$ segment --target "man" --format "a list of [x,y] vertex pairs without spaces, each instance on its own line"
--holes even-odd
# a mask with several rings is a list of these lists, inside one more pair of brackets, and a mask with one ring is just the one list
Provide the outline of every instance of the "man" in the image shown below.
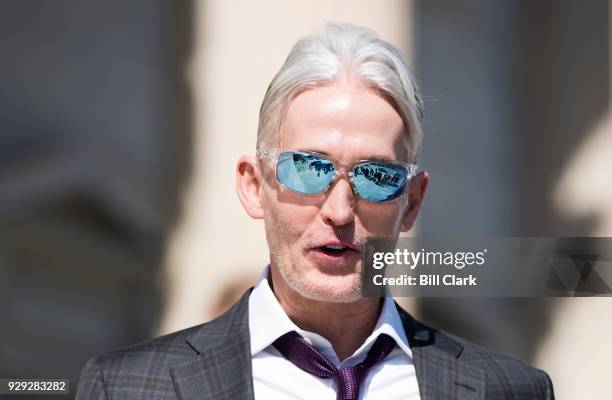
[[362,27],[329,24],[321,35],[299,41],[270,85],[261,107],[256,156],[242,155],[237,164],[237,194],[250,217],[264,220],[271,261],[253,290],[248,291],[227,313],[208,323],[96,357],[85,366],[78,389],[77,399],[424,399],[554,399],[552,384],[546,374],[517,360],[502,356],[418,322],[395,304],[392,298],[361,298],[361,254],[367,237],[396,237],[413,226],[430,180],[425,172],[416,174],[416,161],[421,139],[421,99],[400,51]]

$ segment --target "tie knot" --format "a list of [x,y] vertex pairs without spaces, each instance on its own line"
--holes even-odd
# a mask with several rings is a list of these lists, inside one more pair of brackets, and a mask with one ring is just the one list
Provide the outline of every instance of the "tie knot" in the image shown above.
[[361,384],[372,366],[381,361],[390,353],[395,345],[395,341],[389,336],[385,334],[379,335],[369,351],[364,361],[352,367],[336,368],[333,363],[325,357],[296,332],[292,331],[278,338],[273,344],[285,358],[301,369],[320,378],[332,378],[337,388],[337,400],[357,400]]

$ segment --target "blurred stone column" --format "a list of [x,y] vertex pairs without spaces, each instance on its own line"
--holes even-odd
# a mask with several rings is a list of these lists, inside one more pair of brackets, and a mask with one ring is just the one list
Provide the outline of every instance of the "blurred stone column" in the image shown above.
[[173,5],[161,0],[101,1],[58,0],[51,2],[4,1],[0,3],[0,180],[0,377],[67,377],[75,385],[86,360],[99,353],[146,339],[157,326],[161,303],[155,280],[160,268],[163,246],[172,210],[162,201],[163,193],[168,192],[165,180],[174,161],[167,144],[182,136],[175,130],[170,141],[167,127],[175,117],[166,106],[167,89],[180,85],[166,67],[172,35],[167,27],[179,19]]
[[269,82],[280,67],[294,42],[301,36],[319,31],[327,21],[349,22],[369,27],[410,54],[411,2],[399,0],[359,0],[292,2],[273,0],[256,2],[211,0],[196,3],[193,59],[189,72],[194,90],[194,167],[191,184],[183,196],[184,214],[172,237],[166,259],[166,282],[167,287],[166,310],[160,330],[166,332],[196,324],[210,317],[222,287],[232,282],[243,281],[247,287],[269,260],[262,221],[252,221],[243,209],[235,193],[235,163],[242,153],[254,153],[259,108]]
[[[609,339],[612,328],[612,298],[570,298],[559,301],[558,307],[550,334],[537,356],[537,364],[549,372],[554,382],[558,400],[583,398],[588,399],[599,399],[608,398],[612,392],[612,382],[610,378],[610,359],[612,359],[612,343]],[[609,5],[608,27],[610,31],[609,38],[608,64],[609,70],[608,81],[609,87],[608,112],[596,122],[567,165],[557,185],[554,198],[558,210],[566,218],[576,220],[587,220],[594,221],[590,236],[612,236],[612,183],[610,179],[612,142],[612,70],[612,6]]]

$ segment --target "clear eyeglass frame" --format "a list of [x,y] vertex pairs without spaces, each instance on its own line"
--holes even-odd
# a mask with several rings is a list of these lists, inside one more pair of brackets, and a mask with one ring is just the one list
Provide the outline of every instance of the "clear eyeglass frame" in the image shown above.
[[[406,169],[407,173],[406,183],[401,193],[404,193],[411,180],[416,174],[418,168],[417,164],[401,162],[402,161],[391,161],[376,159],[364,159],[352,161],[348,163],[340,163],[327,155],[311,151],[270,148],[264,149],[257,149],[256,154],[256,158],[260,160],[267,160],[272,161],[276,179],[279,184],[292,192],[307,196],[314,196],[326,192],[337,180],[342,175],[346,175],[351,185],[353,192],[366,201],[374,204],[390,202],[398,199],[401,195],[385,201],[371,201],[364,198],[359,194],[354,182],[354,175],[353,170],[360,165],[368,163],[384,163],[402,166]],[[334,176],[327,185],[321,192],[311,194],[298,192],[286,186],[278,179],[277,168],[278,157],[283,152],[297,152],[315,155],[332,162],[334,166]]]

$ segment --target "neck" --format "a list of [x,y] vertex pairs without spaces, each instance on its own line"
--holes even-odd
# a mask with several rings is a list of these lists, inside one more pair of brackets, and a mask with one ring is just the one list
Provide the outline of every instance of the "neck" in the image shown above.
[[380,298],[363,298],[351,303],[328,302],[310,299],[304,297],[291,288],[287,286],[282,277],[277,274],[274,269],[270,269],[274,294],[287,315],[299,328],[319,334],[330,341],[336,354],[341,361],[353,354],[362,344],[370,334],[374,328],[379,316],[382,303]]

